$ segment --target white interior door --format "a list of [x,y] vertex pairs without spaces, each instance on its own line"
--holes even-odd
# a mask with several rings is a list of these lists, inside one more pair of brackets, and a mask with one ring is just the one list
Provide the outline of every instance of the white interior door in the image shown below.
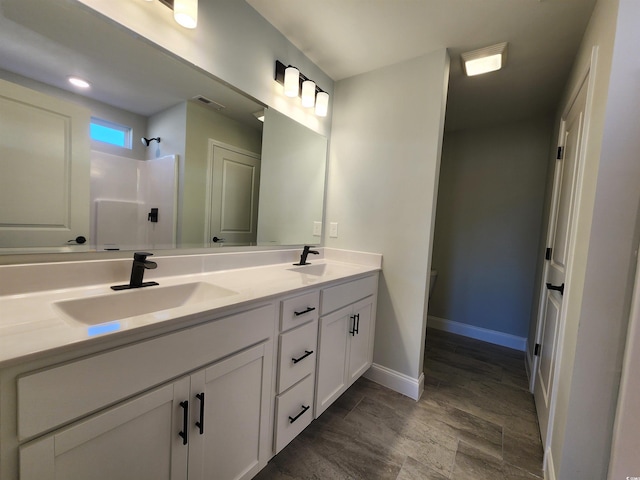
[[210,208],[210,225],[208,242],[209,246],[234,245],[255,245],[257,238],[258,200],[260,177],[260,159],[253,155],[231,150],[218,146],[213,146],[212,153],[211,201]]
[[570,254],[572,219],[576,201],[578,168],[581,157],[581,148],[584,124],[584,114],[586,106],[587,81],[585,81],[563,120],[559,143],[563,147],[556,164],[549,230],[547,240],[548,249],[545,264],[540,304],[536,343],[538,360],[534,373],[534,395],[539,421],[542,439],[546,446],[549,427],[551,420],[550,415],[554,382],[554,374],[558,357],[559,340],[563,318],[563,298],[568,259]]
[[61,246],[69,246],[68,241],[80,236],[89,237],[89,193],[90,161],[89,130],[90,114],[88,110],[78,105],[46,95],[0,79],[0,248],[29,248]]

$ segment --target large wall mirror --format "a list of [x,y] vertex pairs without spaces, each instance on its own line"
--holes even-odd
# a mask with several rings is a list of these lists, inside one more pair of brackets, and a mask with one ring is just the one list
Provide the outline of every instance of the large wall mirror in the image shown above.
[[[2,0],[0,12],[0,253],[70,252],[245,246],[319,244],[322,218],[327,146],[325,138],[116,25],[75,2],[52,2],[48,0]],[[89,89],[77,89],[67,81],[73,75],[90,81]]]

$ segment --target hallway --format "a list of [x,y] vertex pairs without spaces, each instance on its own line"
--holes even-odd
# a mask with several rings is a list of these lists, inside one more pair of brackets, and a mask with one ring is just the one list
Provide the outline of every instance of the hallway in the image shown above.
[[359,380],[322,415],[266,466],[256,479],[342,479],[439,480],[448,479],[499,480],[534,479],[542,477],[542,449],[532,395],[528,392],[523,353],[472,339],[430,329],[427,333],[427,349],[425,355],[425,391],[419,403],[363,378]]

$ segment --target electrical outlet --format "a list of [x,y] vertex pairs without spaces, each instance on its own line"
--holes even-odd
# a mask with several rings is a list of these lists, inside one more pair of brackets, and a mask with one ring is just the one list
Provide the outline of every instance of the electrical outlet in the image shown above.
[[313,236],[321,236],[322,234],[322,222],[313,221]]
[[331,222],[330,224],[329,237],[332,238],[338,238],[338,223],[336,222]]

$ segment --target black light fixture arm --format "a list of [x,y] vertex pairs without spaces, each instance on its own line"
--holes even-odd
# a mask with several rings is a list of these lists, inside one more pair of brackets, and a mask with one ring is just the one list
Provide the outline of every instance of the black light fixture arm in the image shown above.
[[[297,67],[290,65],[284,65],[281,61],[276,60],[275,74],[274,79],[279,83],[284,85],[285,72],[286,68],[291,67],[296,68],[299,72],[299,96],[301,95],[303,82],[310,79],[301,72]],[[327,93],[319,87],[316,83],[315,93]]]

